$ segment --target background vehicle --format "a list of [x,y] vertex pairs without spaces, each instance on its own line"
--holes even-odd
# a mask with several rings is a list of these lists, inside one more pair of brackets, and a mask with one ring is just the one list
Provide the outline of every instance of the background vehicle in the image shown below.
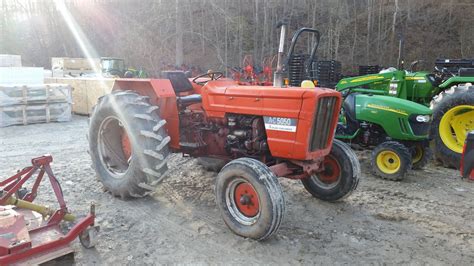
[[435,73],[421,72],[413,72],[417,62],[412,63],[410,71],[400,70],[392,68],[379,72],[381,73],[342,79],[336,86],[337,90],[352,88],[353,92],[378,95],[386,95],[412,101],[429,106],[433,111],[433,121],[430,133],[430,137],[434,140],[434,152],[436,159],[448,167],[458,168],[463,145],[467,132],[474,129],[474,88],[472,84],[474,80],[474,60],[455,60],[444,59],[436,61]]
[[460,169],[461,175],[463,178],[467,178],[473,181],[474,181],[474,131],[472,131],[468,133],[463,149],[462,157],[460,165]]
[[133,68],[128,68],[125,66],[125,62],[123,58],[106,57],[102,57],[100,60],[102,74],[114,76],[124,78],[147,78],[148,74],[142,70],[137,70]]
[[428,137],[432,111],[428,107],[409,101],[381,95],[370,95],[358,93],[352,93],[350,89],[342,90],[345,96],[339,124],[336,133],[336,138],[364,148],[374,148],[372,153],[371,164],[374,174],[383,178],[393,180],[401,180],[410,168],[420,169],[426,165],[431,157],[431,153],[428,143]]
[[[164,72],[165,79],[137,80],[116,80],[113,93],[102,97],[95,108],[90,121],[89,146],[94,168],[105,188],[114,195],[124,198],[144,196],[154,191],[155,186],[166,176],[168,155],[173,151],[196,157],[212,157],[228,162],[220,171],[216,180],[216,200],[225,222],[232,231],[239,235],[259,240],[267,239],[280,227],[285,207],[284,198],[277,176],[301,180],[306,188],[313,196],[323,200],[334,201],[347,197],[358,185],[360,167],[354,152],[344,143],[333,139],[341,104],[341,94],[333,90],[283,86],[281,82],[284,75],[282,64],[286,25],[282,23],[279,49],[278,72],[275,78],[277,86],[243,86],[232,80],[222,78],[224,73],[210,72],[196,77],[190,81],[183,72]],[[290,47],[294,47],[299,35],[304,32],[320,35],[313,29],[304,28],[295,33]]]

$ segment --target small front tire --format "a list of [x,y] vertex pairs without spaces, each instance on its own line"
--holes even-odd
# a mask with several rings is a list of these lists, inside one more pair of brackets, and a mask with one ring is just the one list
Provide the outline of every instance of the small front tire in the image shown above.
[[306,190],[312,194],[313,196],[322,200],[333,202],[349,196],[356,188],[359,182],[360,170],[359,162],[356,155],[347,144],[335,139],[331,150],[330,154],[326,156],[323,162],[324,171],[301,180]]
[[227,163],[217,176],[215,192],[216,194],[216,201],[226,225],[236,234],[245,237],[257,240],[264,240],[268,238],[277,231],[282,221],[285,205],[282,189],[277,178],[266,165],[259,161],[249,158],[240,158]]
[[395,141],[387,141],[380,144],[373,150],[372,154],[371,163],[371,167],[375,175],[384,179],[396,181],[402,180],[405,176],[408,171],[412,168],[412,155],[407,147],[400,143]]

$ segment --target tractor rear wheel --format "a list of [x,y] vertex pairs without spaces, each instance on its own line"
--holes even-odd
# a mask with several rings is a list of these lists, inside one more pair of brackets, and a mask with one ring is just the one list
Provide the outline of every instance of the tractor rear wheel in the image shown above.
[[226,225],[236,234],[245,237],[257,240],[264,240],[268,238],[277,231],[282,221],[285,205],[283,194],[280,184],[277,178],[266,165],[259,161],[249,158],[240,158],[227,163],[217,176],[215,192],[216,194],[216,201]]
[[155,186],[165,177],[169,152],[168,145],[170,138],[167,134],[164,127],[167,121],[160,119],[157,111],[158,107],[151,105],[146,97],[131,91],[116,91],[100,98],[92,113],[88,137],[89,141],[89,150],[92,160],[92,165],[105,188],[114,195],[122,198],[137,197],[142,197],[154,191]]
[[402,180],[405,176],[408,171],[412,168],[412,155],[410,151],[407,147],[400,143],[395,141],[386,141],[376,146],[372,153],[371,163],[371,167],[375,175],[385,179],[396,181]]
[[420,142],[411,146],[410,148],[412,155],[412,169],[417,170],[423,169],[428,163],[430,159],[431,160],[432,156],[432,152],[429,146],[429,143],[424,142]]
[[325,157],[323,162],[324,170],[321,172],[301,180],[306,190],[311,193],[315,197],[327,201],[336,201],[344,198],[350,195],[356,188],[359,182],[360,170],[359,162],[356,155],[348,145],[339,140],[334,139],[332,148],[330,154]]
[[445,167],[456,168],[460,167],[461,154],[465,139],[468,132],[474,130],[474,86],[467,86],[459,85],[441,93],[432,100],[431,107],[433,111],[433,122],[430,134],[434,142],[434,152],[436,160],[442,163]]

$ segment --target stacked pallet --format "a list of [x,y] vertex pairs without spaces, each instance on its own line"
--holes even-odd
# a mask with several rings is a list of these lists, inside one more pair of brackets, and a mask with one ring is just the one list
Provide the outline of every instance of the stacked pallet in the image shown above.
[[21,60],[21,56],[19,55],[4,54],[0,54],[0,67],[21,67],[22,65]]
[[70,85],[58,84],[41,84],[39,85],[0,85],[0,127],[16,125],[25,125],[35,123],[62,122],[71,120],[72,91]]
[[382,69],[382,67],[378,65],[360,65],[359,68],[359,76],[367,75],[370,74],[374,74],[379,73]]
[[47,83],[51,83],[68,84],[73,88],[72,97],[74,101],[72,108],[73,113],[83,115],[90,115],[93,107],[97,102],[100,97],[111,92],[112,88],[113,88],[115,79],[101,78],[46,78],[45,81]]
[[314,63],[315,67],[312,68],[315,70],[315,74],[313,75],[318,82],[318,86],[323,87],[334,88],[337,83],[341,78],[341,62],[334,60],[322,60]]

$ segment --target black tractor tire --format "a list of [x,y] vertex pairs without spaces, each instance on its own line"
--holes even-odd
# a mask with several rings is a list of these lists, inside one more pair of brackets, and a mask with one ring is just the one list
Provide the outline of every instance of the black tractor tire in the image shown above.
[[216,197],[216,202],[226,225],[236,234],[248,238],[256,240],[264,240],[268,238],[277,231],[281,223],[285,209],[285,203],[282,190],[279,182],[277,178],[266,165],[259,161],[249,158],[240,158],[227,163],[217,176],[215,189]]
[[323,163],[325,167],[325,171],[300,180],[305,188],[310,194],[319,199],[331,202],[337,201],[348,197],[357,187],[360,177],[360,165],[357,156],[351,148],[340,140],[334,139],[330,153],[326,157]]
[[451,149],[444,143],[440,136],[440,131],[439,126],[444,114],[456,106],[461,105],[469,105],[474,106],[474,86],[457,85],[459,86],[454,86],[448,90],[442,92],[432,99],[430,108],[433,110],[433,120],[430,133],[430,137],[434,142],[434,151],[435,159],[445,167],[458,169],[460,167],[461,153]]
[[[167,122],[158,116],[158,107],[150,104],[147,97],[131,91],[115,91],[100,98],[91,115],[88,137],[89,143],[89,151],[92,161],[92,165],[105,189],[115,196],[125,199],[132,197],[143,197],[153,192],[158,184],[166,176],[168,156],[170,152],[168,146],[170,139],[164,126]],[[124,133],[128,138],[128,149],[124,148]]]
[[200,164],[205,170],[213,172],[218,172],[223,168],[226,163],[224,160],[208,157],[199,157],[197,160],[198,164]]
[[410,149],[412,156],[412,169],[415,170],[420,170],[424,168],[429,162],[432,158],[433,154],[430,147],[429,148],[429,143],[425,142],[420,142],[411,146]]
[[[386,141],[376,146],[372,152],[371,161],[371,168],[374,175],[380,177],[384,179],[395,181],[399,181],[403,179],[406,175],[408,171],[412,168],[412,155],[410,151],[407,147],[400,143],[396,141]],[[382,160],[382,163],[379,167],[378,156],[383,156],[380,158],[385,158],[385,156],[389,156],[387,160]],[[394,167],[396,169],[389,169]]]

